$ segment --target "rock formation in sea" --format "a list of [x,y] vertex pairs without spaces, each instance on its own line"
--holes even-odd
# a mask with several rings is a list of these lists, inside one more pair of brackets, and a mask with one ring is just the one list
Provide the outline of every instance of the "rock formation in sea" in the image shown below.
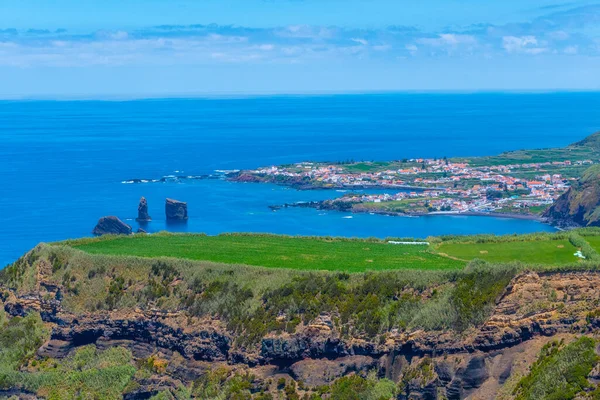
[[138,207],[138,217],[135,219],[140,222],[146,222],[151,220],[151,218],[148,213],[148,206],[147,201],[145,197],[141,197]]
[[184,221],[188,219],[187,207],[187,203],[172,199],[167,198],[165,206],[166,219],[174,221]]
[[600,165],[594,165],[585,171],[583,175],[577,182],[573,183],[570,189],[556,200],[554,204],[542,215],[553,224],[563,228],[583,226],[600,226]]
[[116,234],[132,234],[132,227],[125,223],[115,216],[107,216],[99,219],[99,220],[92,233],[95,235]]

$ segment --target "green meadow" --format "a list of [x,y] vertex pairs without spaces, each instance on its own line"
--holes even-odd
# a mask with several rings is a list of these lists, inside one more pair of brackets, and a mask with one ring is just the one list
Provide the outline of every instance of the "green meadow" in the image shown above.
[[492,263],[502,262],[519,261],[528,264],[561,265],[577,262],[580,259],[573,254],[578,250],[568,239],[562,239],[560,240],[535,240],[488,242],[479,243],[465,242],[451,242],[439,244],[436,249],[439,253],[462,260],[469,261],[475,259],[481,259]]
[[459,270],[472,260],[478,259],[493,263],[520,262],[527,265],[559,266],[578,263],[583,260],[574,254],[580,249],[589,260],[600,261],[600,232],[585,230],[578,231],[524,235],[495,236],[491,235],[429,238],[431,245],[392,244],[388,240],[290,236],[263,234],[248,234],[240,233],[211,236],[200,234],[175,234],[163,232],[151,235],[111,236],[80,239],[61,243],[91,254],[148,257],[146,258],[167,257],[231,264],[300,270],[359,272],[408,269],[415,270]]
[[584,238],[595,251],[600,252],[600,236],[585,236]]
[[214,236],[192,234],[162,234],[138,235],[128,237],[118,236],[67,242],[71,246],[89,253],[149,257],[170,257],[208,261],[230,264],[242,264],[267,267],[309,270],[331,270],[351,272],[361,272],[371,270],[417,269],[436,270],[461,269],[467,263],[430,252],[430,247],[425,245],[413,245],[393,244],[378,240],[278,236],[272,235],[229,234]]

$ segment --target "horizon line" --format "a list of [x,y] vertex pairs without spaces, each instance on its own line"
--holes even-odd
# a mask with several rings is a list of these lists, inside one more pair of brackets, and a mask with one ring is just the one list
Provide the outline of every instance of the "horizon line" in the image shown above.
[[490,88],[486,89],[421,89],[399,90],[372,90],[324,91],[254,92],[214,92],[180,93],[132,94],[106,94],[96,95],[92,94],[44,95],[0,95],[0,101],[117,101],[167,100],[236,99],[242,99],[270,97],[305,97],[359,95],[381,95],[404,94],[460,94],[464,95],[473,94],[547,94],[570,93],[600,93],[600,89],[559,88],[537,89],[499,89]]

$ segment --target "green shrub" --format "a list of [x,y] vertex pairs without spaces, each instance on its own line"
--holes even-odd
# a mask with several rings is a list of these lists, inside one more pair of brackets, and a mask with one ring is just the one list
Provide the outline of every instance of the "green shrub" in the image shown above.
[[240,400],[251,399],[251,394],[250,390],[256,377],[250,374],[231,374],[229,370],[221,367],[208,371],[195,381],[192,388],[192,395],[202,399],[233,399]]
[[569,232],[569,240],[571,244],[575,247],[580,249],[582,254],[586,259],[586,261],[596,262],[600,262],[600,256],[582,236],[575,232]]
[[598,361],[598,357],[594,351],[596,344],[594,340],[588,337],[583,337],[566,346],[554,341],[544,346],[537,361],[533,365],[529,374],[520,380],[514,392],[517,400],[558,399],[573,399],[580,393],[590,386],[587,377],[594,366]]
[[385,379],[379,380],[373,376],[365,378],[358,375],[350,375],[338,379],[331,385],[330,392],[330,400],[389,400],[396,397],[397,392],[396,385],[392,381]]
[[496,299],[502,294],[508,284],[517,273],[517,266],[509,266],[493,267],[487,264],[475,261],[468,266],[465,274],[458,280],[450,298],[450,301],[456,313],[456,320],[453,327],[458,330],[463,330],[471,326],[476,326],[484,322],[491,313],[495,304]]
[[49,334],[48,330],[44,326],[39,314],[35,313],[31,313],[24,317],[16,317],[9,319],[4,318],[4,322],[0,328],[0,371],[5,371],[15,369],[19,367],[35,354],[35,352],[47,338]]

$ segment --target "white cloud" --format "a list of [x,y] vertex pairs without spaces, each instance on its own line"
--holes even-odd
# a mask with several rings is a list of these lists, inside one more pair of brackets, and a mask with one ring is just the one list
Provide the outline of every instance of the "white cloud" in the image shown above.
[[248,37],[242,36],[232,36],[228,35],[216,34],[213,33],[208,35],[208,38],[213,41],[217,42],[226,43],[243,43],[248,42]]
[[271,51],[275,49],[275,46],[272,44],[263,44],[258,46],[259,49],[265,51]]
[[307,25],[291,25],[281,29],[276,29],[275,32],[278,36],[283,37],[299,38],[314,39],[332,39],[335,35],[336,30],[328,27],[323,27]]
[[114,31],[116,32],[108,31],[98,31],[96,34],[97,37],[102,39],[119,40],[125,40],[129,38],[129,33],[125,31]]
[[369,42],[367,40],[359,38],[351,38],[350,40],[357,43],[364,45],[368,45]]
[[548,37],[554,40],[560,41],[564,41],[569,39],[571,35],[568,33],[562,30],[558,30],[560,31],[549,32]]
[[514,54],[530,54],[534,55],[544,53],[548,51],[549,49],[541,44],[535,36],[523,36],[519,37],[513,36],[504,36],[502,39],[502,46],[506,52]]
[[528,55],[545,54],[563,57],[574,54],[600,55],[600,41],[596,43],[593,36],[551,20],[499,25],[481,24],[451,31],[426,31],[408,27],[390,27],[381,29],[302,25],[262,28],[238,26],[203,25],[151,27],[137,30],[103,30],[95,32],[75,34],[61,30],[43,30],[43,34],[34,34],[27,30],[5,29],[0,31],[0,65],[71,65],[75,66],[96,65],[165,65],[255,61],[260,62],[310,62],[314,60],[342,60],[349,63],[359,59],[396,60],[400,57],[478,57],[482,59],[494,58],[508,53],[523,57]]
[[392,49],[392,46],[387,44],[383,44],[385,45],[374,45],[372,48],[373,50],[382,52],[384,51],[388,51]]
[[51,42],[51,45],[55,47],[66,47],[70,46],[70,42],[63,40],[56,40]]
[[418,39],[418,43],[425,45],[436,47],[454,47],[462,45],[473,45],[477,44],[477,39],[473,36],[464,34],[444,33],[439,35],[435,38],[424,38]]
[[578,52],[578,46],[568,46],[563,50],[564,54],[573,55],[577,54]]
[[418,50],[418,47],[416,45],[412,44],[407,44],[405,47],[405,49],[409,51],[412,55],[416,54]]

